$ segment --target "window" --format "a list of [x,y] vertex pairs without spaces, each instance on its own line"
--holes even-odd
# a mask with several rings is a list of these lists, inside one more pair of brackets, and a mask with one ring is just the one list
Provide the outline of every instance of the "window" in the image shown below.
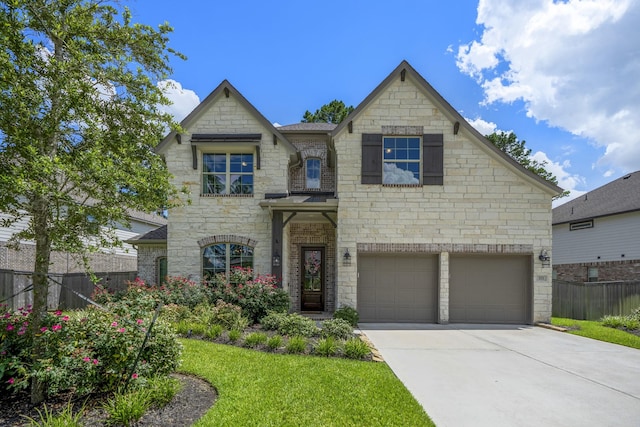
[[363,133],[361,144],[361,184],[406,185],[443,185],[444,172],[443,165],[444,146],[443,141],[443,134],[426,134],[410,136],[397,136]]
[[161,284],[165,283],[168,273],[167,257],[158,257],[156,260],[156,283]]
[[253,194],[253,154],[241,153],[237,154],[223,153],[218,154],[203,154],[203,194],[231,195],[248,194]]
[[419,137],[385,137],[383,141],[383,184],[420,184],[420,150],[421,142]]
[[320,159],[315,158],[311,158],[306,160],[305,164],[306,168],[306,189],[320,189],[321,169],[321,163]]
[[596,267],[589,267],[588,270],[588,282],[597,282],[598,280],[598,268]]
[[233,267],[253,268],[253,248],[248,246],[238,244],[226,243],[222,243],[205,247],[203,253],[203,276],[206,280],[220,273],[228,275]]
[[582,230],[583,229],[593,228],[594,224],[593,220],[587,220],[589,221],[585,221],[570,223],[570,231]]

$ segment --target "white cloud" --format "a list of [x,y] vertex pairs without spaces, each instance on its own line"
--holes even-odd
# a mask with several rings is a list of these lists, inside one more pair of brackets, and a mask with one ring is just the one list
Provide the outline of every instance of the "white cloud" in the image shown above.
[[167,112],[172,115],[177,122],[181,121],[200,103],[200,99],[194,91],[188,89],[184,89],[180,83],[174,80],[169,79],[158,82],[158,87],[162,89],[167,97],[172,103],[172,105],[161,107],[162,111]]
[[419,180],[415,177],[411,171],[406,170],[399,168],[393,163],[385,163],[383,168],[384,172],[383,177],[383,184],[418,184]]
[[548,157],[546,153],[539,151],[530,156],[533,159],[540,163],[545,163],[545,169],[556,177],[558,181],[558,185],[565,190],[569,190],[570,192],[569,196],[558,200],[554,201],[554,207],[560,204],[564,204],[568,201],[585,193],[585,191],[576,190],[576,187],[585,185],[585,179],[579,175],[568,172],[571,166],[571,162],[569,160],[565,160],[562,162],[555,162]]
[[528,116],[588,139],[599,147],[605,147],[605,153],[597,162],[598,167],[604,170],[633,171],[640,165],[640,138],[636,135],[640,125],[640,27],[640,2],[629,0],[533,0],[525,2],[514,0],[479,0],[477,23],[484,27],[480,39],[458,47],[457,64],[460,70],[476,79],[485,91],[484,103],[523,101]]
[[488,122],[480,118],[472,119],[465,118],[466,121],[479,132],[483,135],[489,135],[495,132],[499,131],[496,124],[492,122]]

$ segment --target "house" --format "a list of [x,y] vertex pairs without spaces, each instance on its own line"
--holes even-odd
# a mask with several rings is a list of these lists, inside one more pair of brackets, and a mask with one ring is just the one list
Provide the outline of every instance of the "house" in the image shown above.
[[147,281],[157,280],[166,261],[168,274],[205,278],[237,266],[251,266],[257,274],[275,274],[290,295],[293,311],[331,312],[342,305],[357,308],[362,322],[462,322],[529,323],[549,320],[551,313],[551,269],[539,260],[539,254],[551,250],[551,198],[562,190],[521,167],[478,133],[411,65],[404,61],[340,124],[304,123],[276,128],[226,79],[181,123],[184,133],[170,133],[156,149],[165,158],[176,186],[190,188],[190,202],[170,211],[167,229],[138,238],[139,270]]
[[567,281],[587,282],[640,280],[640,170],[626,175],[573,200],[553,209],[553,270],[555,278]]
[[[35,243],[30,241],[20,241],[18,251],[7,246],[9,239],[17,232],[26,228],[28,219],[24,218],[8,227],[0,227],[0,270],[11,270],[19,272],[33,272],[35,257]],[[116,247],[89,254],[90,266],[94,272],[127,272],[136,271],[137,263],[137,254],[135,248],[129,244],[123,243],[122,247]],[[143,233],[156,229],[166,223],[166,219],[160,216],[131,210],[129,226],[118,224],[115,230],[116,236],[122,241],[135,237]],[[51,255],[51,263],[49,271],[51,274],[84,273],[85,268],[80,255],[54,251]],[[0,213],[0,219],[9,218],[7,214]]]

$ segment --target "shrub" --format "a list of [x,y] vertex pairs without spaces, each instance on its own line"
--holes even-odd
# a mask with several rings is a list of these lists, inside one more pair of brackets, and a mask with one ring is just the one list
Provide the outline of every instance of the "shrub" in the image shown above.
[[359,320],[359,316],[357,312],[354,308],[348,306],[344,306],[334,311],[333,318],[336,319],[342,319],[347,321],[352,327],[356,327]]
[[297,335],[299,336],[310,337],[318,335],[320,331],[313,320],[296,313],[286,314],[272,312],[262,318],[261,323],[262,327],[267,330],[275,330],[284,335],[293,336]]
[[601,321],[603,325],[604,326],[614,328],[618,328],[622,327],[624,322],[624,318],[620,316],[613,316],[607,315],[602,318]]
[[102,407],[108,415],[108,424],[114,424],[128,426],[134,425],[141,418],[151,405],[149,392],[145,389],[139,389],[124,393],[118,393],[107,401]]
[[305,337],[299,336],[292,336],[288,341],[286,345],[286,351],[291,354],[295,354],[304,353],[306,349],[307,345],[307,341]]
[[247,335],[244,340],[244,345],[247,347],[254,348],[260,345],[264,345],[267,341],[267,337],[268,338],[266,334],[261,332],[254,332]]
[[233,329],[244,330],[248,325],[249,321],[247,317],[243,316],[242,310],[239,306],[229,303],[227,303],[222,300],[218,300],[212,310],[212,314],[211,321],[222,326],[226,329]]
[[359,360],[364,358],[371,353],[371,351],[367,344],[358,338],[351,338],[345,342],[344,347],[344,353],[346,357]]
[[41,427],[39,426],[48,427],[82,427],[81,419],[84,413],[84,406],[74,414],[72,402],[68,402],[66,406],[62,410],[55,413],[46,406],[45,404],[43,412],[36,408],[38,415],[38,420],[30,417],[24,416],[29,422],[29,427]]
[[321,335],[326,338],[327,337],[333,337],[333,338],[345,340],[349,338],[353,335],[353,329],[351,325],[345,320],[340,318],[335,318],[337,319],[327,320],[322,323]]
[[630,317],[626,317],[623,323],[623,327],[628,330],[635,330],[640,329],[640,321],[637,320]]
[[188,307],[174,304],[170,304],[162,307],[161,316],[163,319],[173,324],[175,324],[181,321],[186,320],[190,318],[192,314],[192,310]]
[[228,334],[228,337],[231,342],[235,342],[236,341],[241,337],[242,333],[242,331],[237,329],[232,329],[234,330],[230,330]]
[[337,353],[339,346],[335,339],[330,336],[319,340],[315,348],[315,353],[321,356],[328,357],[335,355]]
[[640,307],[637,307],[637,308],[633,310],[631,314],[629,316],[632,320],[636,320],[640,322]]
[[166,282],[159,286],[151,286],[150,291],[154,293],[157,299],[165,304],[175,304],[192,308],[201,303],[208,300],[210,296],[210,289],[204,285],[182,277],[174,277],[168,276]]
[[287,312],[289,308],[289,297],[286,291],[277,287],[277,281],[275,277],[270,275],[259,275],[253,279],[253,271],[249,268],[239,268],[233,268],[228,278],[223,274],[218,274],[205,283],[212,302],[220,299],[228,303],[240,306],[251,322],[255,323],[270,311]]
[[165,375],[174,371],[179,364],[181,347],[174,332],[165,321],[159,319],[153,327],[144,349],[141,348],[151,322],[152,310],[139,317],[141,310],[121,301],[106,304],[109,313],[92,307],[67,316],[59,312],[46,314],[42,320],[43,324],[39,338],[43,356],[34,363],[31,359],[33,343],[26,330],[31,318],[31,309],[5,313],[0,320],[0,390],[14,391],[26,388],[34,376],[45,384],[47,394],[52,395],[68,390],[80,395],[100,391],[113,391],[126,380],[139,353],[141,362],[136,366],[136,376]]
[[148,394],[149,402],[152,406],[160,408],[165,406],[171,402],[176,394],[181,390],[182,385],[178,379],[166,376],[157,376],[150,379],[147,383],[145,388],[148,390]]
[[259,321],[263,329],[268,330],[277,331],[280,327],[284,323],[286,318],[288,315],[285,313],[274,312],[270,312]]
[[269,349],[272,350],[276,350],[281,347],[282,347],[283,343],[283,338],[279,335],[274,335],[268,339],[266,344]]
[[205,335],[207,338],[215,340],[216,339],[222,334],[223,328],[221,325],[212,325],[210,328],[205,331]]

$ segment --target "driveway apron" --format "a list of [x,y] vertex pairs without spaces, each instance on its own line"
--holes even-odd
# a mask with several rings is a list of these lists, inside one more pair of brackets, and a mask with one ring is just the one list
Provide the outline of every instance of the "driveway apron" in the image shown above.
[[533,326],[482,325],[433,325],[373,324],[360,324],[361,331],[367,335],[390,367],[429,414],[438,427],[481,426],[640,426],[640,350],[629,348]]

